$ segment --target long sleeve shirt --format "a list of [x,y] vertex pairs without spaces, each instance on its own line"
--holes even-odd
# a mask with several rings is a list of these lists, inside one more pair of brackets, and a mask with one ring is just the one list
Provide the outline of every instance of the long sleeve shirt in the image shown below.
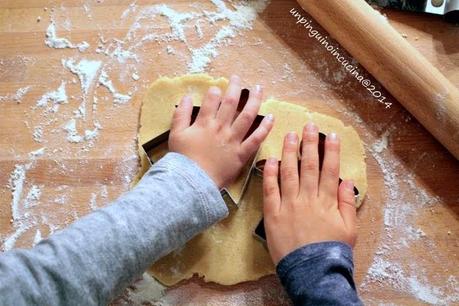
[[[216,185],[196,163],[181,154],[169,153],[148,171],[134,189],[126,193],[109,205],[82,218],[63,230],[52,235],[31,249],[16,249],[0,255],[0,305],[106,305],[159,258],[180,247],[196,235],[228,215],[228,209]],[[353,305],[359,302],[352,277],[352,251],[347,246],[328,242],[304,247],[289,254],[280,262],[277,268],[281,281],[296,305],[324,303]]]
[[327,241],[318,243],[308,244],[290,253],[279,262],[276,269],[281,282],[295,305],[363,305],[358,296],[353,278],[353,263],[352,250],[350,246],[344,243],[335,241]]

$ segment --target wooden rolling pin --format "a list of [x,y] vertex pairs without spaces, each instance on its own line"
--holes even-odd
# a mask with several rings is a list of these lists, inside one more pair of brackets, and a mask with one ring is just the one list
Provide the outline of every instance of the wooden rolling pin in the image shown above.
[[353,0],[349,1],[337,0],[298,0],[299,4],[317,21],[354,57],[427,129],[459,160],[459,90],[423,56],[413,47],[375,10],[363,0]]

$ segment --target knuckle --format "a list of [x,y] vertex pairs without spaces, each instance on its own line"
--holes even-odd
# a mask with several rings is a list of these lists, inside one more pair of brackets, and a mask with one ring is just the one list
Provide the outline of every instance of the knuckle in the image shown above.
[[318,170],[318,160],[313,158],[304,158],[302,161],[302,167],[305,171],[309,171],[310,172]]
[[291,143],[286,143],[283,148],[284,152],[289,153],[296,153],[298,149],[296,145]]
[[218,120],[215,120],[213,124],[213,128],[217,131],[222,131],[225,126],[225,125],[222,121]]
[[281,172],[281,176],[282,180],[289,181],[297,180],[296,179],[297,175],[298,177],[297,170],[297,169],[293,167],[284,167]]
[[254,120],[254,115],[251,113],[247,111],[244,111],[240,113],[238,117],[242,124],[247,125],[251,125]]
[[265,225],[266,229],[274,229],[276,228],[272,228],[281,221],[280,213],[278,211],[274,210],[268,210],[268,213],[264,215]]
[[318,134],[306,133],[305,133],[303,137],[303,141],[305,145],[308,144],[308,145],[312,145],[318,142]]
[[251,156],[252,151],[251,148],[247,148],[247,149],[241,151],[237,153],[237,157],[238,159],[241,163],[241,167],[246,163]]
[[326,175],[324,176],[334,177],[338,177],[339,175],[339,168],[335,166],[329,166],[325,167],[325,165],[322,169],[322,174]]
[[182,114],[182,113],[181,111],[177,109],[177,110],[174,111],[173,115],[173,119],[175,120],[181,118]]
[[353,192],[349,190],[345,190],[345,191],[340,193],[339,198],[340,201],[345,204],[355,207],[355,203],[354,192]]
[[213,86],[209,88],[208,92],[208,96],[211,97],[219,97],[221,95],[221,91],[220,88],[216,87],[217,86]]
[[351,245],[353,246],[355,243],[357,239],[357,230],[355,228],[351,228],[353,229],[350,229],[348,235],[348,239]]
[[340,148],[340,147],[339,143],[331,142],[326,142],[326,150],[332,152],[339,152]]
[[341,198],[341,203],[345,205],[348,205],[354,208],[355,208],[355,204],[354,201],[353,196],[351,197],[346,197],[342,199]]
[[258,146],[262,141],[263,143],[265,132],[264,128],[261,128],[259,131],[252,134],[252,143]]
[[224,103],[227,104],[233,105],[238,103],[238,100],[234,97],[225,97],[224,99]]
[[276,186],[272,184],[265,184],[263,190],[266,197],[268,197],[272,196],[276,194],[277,190]]

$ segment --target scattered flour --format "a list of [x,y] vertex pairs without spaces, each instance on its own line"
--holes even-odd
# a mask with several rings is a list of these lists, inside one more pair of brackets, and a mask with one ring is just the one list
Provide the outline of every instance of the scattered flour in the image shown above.
[[40,126],[36,126],[34,129],[32,136],[33,136],[34,141],[38,142],[36,143],[41,143],[43,140],[43,128]]
[[24,208],[27,209],[37,205],[42,193],[41,189],[43,186],[40,187],[36,185],[32,185],[32,186],[29,191],[24,202]]
[[21,199],[26,178],[26,173],[32,164],[30,163],[24,165],[16,164],[14,169],[10,176],[9,183],[10,188],[12,192],[12,202],[11,207],[12,217],[13,221],[18,221],[21,215],[19,206]]
[[287,63],[285,63],[284,66],[284,73],[282,77],[281,78],[282,80],[293,81],[295,77],[295,74],[291,66]]
[[218,53],[217,49],[220,45],[229,43],[230,39],[236,37],[241,30],[247,30],[252,29],[252,25],[257,16],[257,13],[263,11],[269,2],[265,0],[259,0],[248,3],[234,5],[235,10],[228,9],[224,1],[218,0],[210,0],[218,8],[218,12],[205,12],[210,23],[214,23],[223,20],[228,20],[229,24],[222,27],[212,39],[207,44],[200,48],[194,49],[190,49],[192,55],[191,60],[188,66],[188,71],[191,73],[196,73],[203,72],[210,63],[212,58],[218,57]]
[[140,76],[136,73],[132,73],[132,75],[131,76],[134,81],[138,81],[140,78]]
[[66,195],[61,195],[57,196],[54,200],[54,203],[62,205],[66,204],[68,201],[68,196]]
[[102,128],[99,123],[95,122],[94,125],[95,126],[93,130],[85,130],[84,134],[83,136],[79,135],[79,134],[76,127],[76,120],[72,118],[63,126],[63,130],[67,132],[67,136],[66,138],[68,142],[73,143],[79,143],[84,141],[88,141],[96,139],[99,133],[99,130],[102,129]]
[[200,20],[197,20],[195,24],[195,30],[197,35],[199,39],[202,39],[204,36],[204,34],[200,25]]
[[53,103],[53,106],[49,109],[53,112],[57,112],[60,104],[63,104],[68,102],[68,98],[66,92],[66,82],[62,80],[61,84],[57,90],[46,93],[37,101],[36,106],[39,107],[44,107],[48,105],[48,101]]
[[[426,234],[414,221],[418,211],[434,205],[440,202],[438,198],[429,194],[425,189],[415,182],[413,169],[408,169],[393,156],[390,156],[387,147],[391,133],[397,129],[394,123],[382,134],[381,139],[373,143],[369,151],[382,170],[387,197],[383,213],[384,229],[382,242],[375,254],[373,261],[360,288],[363,292],[369,284],[377,284],[383,287],[388,286],[397,291],[410,294],[417,299],[426,303],[438,305],[446,305],[459,301],[459,288],[452,287],[447,289],[430,285],[423,275],[422,268],[413,263],[414,267],[407,267],[398,257],[393,254],[410,252],[410,248],[413,243],[425,243]],[[435,257],[435,242],[428,240],[431,245],[432,253],[426,256]],[[454,284],[455,278],[451,275],[449,282]],[[398,173],[408,173],[403,178],[399,177]],[[419,158],[423,158],[422,154]]]
[[19,103],[21,102],[23,97],[27,94],[31,87],[32,86],[28,86],[20,88],[19,88],[15,94],[14,94],[12,98],[15,102]]
[[115,49],[109,56],[116,59],[120,64],[124,64],[129,60],[133,60],[137,62],[139,62],[138,56],[134,53],[132,51],[126,50],[125,50],[122,45],[119,41],[115,41],[119,44],[118,45]]
[[24,164],[17,164],[10,175],[9,182],[9,186],[12,196],[11,209],[13,232],[2,240],[2,249],[5,251],[11,250],[15,245],[17,240],[29,229],[34,226],[35,222],[26,211],[29,206],[27,203],[28,199],[32,205],[39,200],[41,193],[40,186],[32,186],[28,193],[24,202],[22,201],[23,197],[23,193],[25,188],[27,172],[34,166],[34,160]]
[[97,195],[96,193],[92,193],[89,201],[89,205],[91,210],[93,210],[93,211],[98,209],[97,204]]
[[23,98],[29,91],[32,86],[26,86],[18,89],[15,94],[3,96],[0,96],[0,102],[7,101],[9,100],[17,103],[21,103]]
[[[80,81],[81,87],[83,94],[83,98],[81,103],[78,109],[74,113],[77,118],[81,118],[86,119],[86,102],[88,98],[91,88],[92,88],[97,77],[97,75],[102,65],[101,61],[82,59],[78,62],[73,58],[65,59],[67,60],[62,59],[62,65],[66,68],[70,70],[73,74],[77,75]],[[76,138],[72,139],[76,141]]]
[[112,95],[113,97],[113,102],[116,104],[124,104],[130,101],[131,97],[130,95],[122,94],[117,91],[114,86],[112,81],[110,80],[106,71],[102,69],[102,71],[99,78],[99,83],[103,86],[107,88]]
[[62,61],[62,65],[76,75],[77,75],[80,81],[82,90],[85,95],[88,95],[90,89],[93,83],[97,76],[98,71],[101,67],[102,63],[101,61],[83,59],[77,62],[74,58],[70,58]]
[[129,301],[135,305],[145,305],[145,303],[150,303],[151,301],[155,301],[162,297],[165,293],[166,287],[163,286],[157,281],[147,273],[144,273],[141,280],[135,283],[135,289],[129,289],[128,292]]
[[35,237],[34,235],[33,246],[34,246],[39,243],[42,239],[42,235],[40,230],[38,228],[36,231]]
[[99,134],[99,130],[103,129],[102,128],[101,126],[98,122],[94,122],[94,129],[90,130],[85,130],[85,133],[84,140],[87,141],[93,140],[97,138]]
[[120,18],[122,20],[127,18],[130,14],[135,12],[136,11],[138,6],[137,6],[135,2],[132,2],[128,7],[122,14]]
[[78,135],[78,132],[76,128],[76,120],[72,118],[65,124],[63,128],[67,133],[67,138],[65,139],[71,143],[77,143],[82,142],[84,138],[82,136]]
[[67,39],[58,37],[56,33],[56,27],[55,23],[52,19],[51,22],[49,26],[48,27],[46,34],[45,43],[48,47],[58,49],[63,49],[68,48],[73,49],[77,49],[81,52],[83,52],[87,50],[90,46],[86,41],[84,41],[76,45],[72,43]]
[[176,54],[175,53],[175,49],[171,46],[169,44],[166,48],[166,50],[167,54],[172,55]]
[[386,148],[387,150],[388,142],[388,137],[390,132],[386,130],[382,135],[380,140],[379,140],[373,144],[372,148],[375,152],[380,153],[382,153]]
[[44,155],[46,150],[46,147],[42,147],[42,148],[36,150],[29,153],[29,158],[33,159],[37,159],[35,158],[40,157]]
[[18,223],[18,226],[15,227],[15,229],[14,233],[10,235],[5,239],[4,238],[2,248],[5,252],[14,248],[17,240],[18,239],[29,229],[33,226],[33,224],[23,223]]
[[108,190],[106,185],[103,185],[101,188],[100,193],[101,197],[105,199],[107,199],[108,195]]
[[[229,9],[223,0],[211,0],[212,4],[216,7],[216,11],[203,10],[192,12],[179,12],[164,4],[147,7],[139,12],[134,23],[126,36],[126,40],[136,42],[136,31],[140,29],[144,29],[149,26],[141,24],[146,20],[151,20],[156,16],[161,16],[167,19],[171,29],[171,33],[149,33],[143,36],[132,48],[139,47],[149,41],[163,41],[167,42],[176,41],[182,42],[191,54],[191,58],[188,64],[188,73],[204,72],[213,59],[219,55],[218,49],[222,46],[229,44],[233,38],[239,35],[242,31],[251,29],[258,13],[263,11],[270,1],[266,0],[259,0],[247,2],[240,2],[236,4],[230,4],[234,9]],[[194,28],[198,38],[202,39],[204,35],[201,28],[200,23],[204,18],[212,25],[220,27],[217,33],[211,38],[209,42],[202,46],[194,48],[189,45],[186,33],[187,23],[195,19]],[[175,54],[175,50],[171,46],[167,46],[166,50],[168,54]],[[132,9],[123,13],[123,17],[132,12]],[[226,25],[220,26],[220,22]]]

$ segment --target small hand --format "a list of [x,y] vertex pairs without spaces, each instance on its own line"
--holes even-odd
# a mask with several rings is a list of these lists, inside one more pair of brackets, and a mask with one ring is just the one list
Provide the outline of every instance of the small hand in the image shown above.
[[269,159],[265,165],[263,182],[264,196],[264,216],[268,247],[273,261],[276,265],[285,256],[296,249],[311,243],[326,241],[342,241],[354,247],[356,236],[356,211],[352,181],[344,181],[338,186],[339,178],[340,142],[336,134],[332,133],[328,135],[325,144],[325,155],[322,170],[319,174],[318,138],[318,128],[312,124],[308,124],[303,131],[303,143],[300,172],[298,174],[298,136],[294,133],[290,133],[285,137],[280,173],[280,188],[278,181],[278,163],[276,159]]
[[273,116],[266,116],[257,129],[248,137],[244,139],[258,113],[262,98],[262,90],[260,86],[255,86],[254,90],[250,90],[250,96],[242,112],[235,118],[236,113],[241,93],[241,79],[237,76],[232,76],[225,95],[221,100],[221,90],[217,87],[211,87],[203,101],[200,111],[194,123],[190,125],[193,106],[190,96],[184,97],[174,114],[169,141],[169,147],[170,151],[181,153],[198,163],[214,181],[219,188],[226,186],[236,179],[243,167],[256,152],[270,131],[273,125]]

